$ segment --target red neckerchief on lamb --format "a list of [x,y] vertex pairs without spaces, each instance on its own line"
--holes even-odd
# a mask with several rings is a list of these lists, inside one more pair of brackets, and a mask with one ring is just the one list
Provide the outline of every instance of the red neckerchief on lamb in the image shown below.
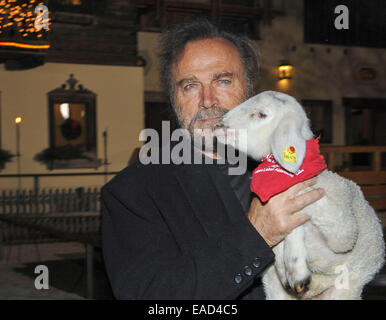
[[[260,164],[253,172],[251,184],[251,191],[257,194],[262,202],[266,202],[273,196],[281,192],[298,183],[311,178],[321,172],[327,167],[323,157],[320,153],[319,148],[319,137],[315,139],[306,140],[306,153],[302,164],[297,173],[294,174],[286,170],[278,164],[271,153],[262,159]],[[282,152],[287,158],[296,157],[296,150],[291,146]]]

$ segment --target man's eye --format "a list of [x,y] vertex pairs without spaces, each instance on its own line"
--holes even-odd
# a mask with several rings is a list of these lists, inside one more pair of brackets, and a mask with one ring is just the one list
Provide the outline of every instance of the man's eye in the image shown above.
[[195,84],[189,84],[185,86],[184,89],[185,90],[193,89],[195,86]]
[[222,84],[229,84],[232,82],[230,80],[226,79],[221,79],[218,81]]

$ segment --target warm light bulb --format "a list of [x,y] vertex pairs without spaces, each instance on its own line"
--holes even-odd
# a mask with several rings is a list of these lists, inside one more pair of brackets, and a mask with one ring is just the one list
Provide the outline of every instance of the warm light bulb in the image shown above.
[[288,63],[282,63],[282,64],[278,66],[278,73],[279,79],[291,79],[293,66],[291,65],[287,62]]
[[22,117],[18,116],[19,117],[16,117],[14,121],[16,125],[17,124],[20,124],[22,121]]
[[70,107],[68,103],[62,103],[60,106],[60,112],[63,118],[66,119],[70,118]]

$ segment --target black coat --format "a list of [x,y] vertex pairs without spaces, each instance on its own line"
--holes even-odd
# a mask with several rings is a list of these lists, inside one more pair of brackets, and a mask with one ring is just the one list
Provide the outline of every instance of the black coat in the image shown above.
[[274,255],[271,249],[250,223],[226,177],[213,165],[145,165],[136,162],[122,171],[102,188],[102,232],[103,254],[108,275],[115,297],[122,299],[265,299],[261,283],[261,272],[274,261]]

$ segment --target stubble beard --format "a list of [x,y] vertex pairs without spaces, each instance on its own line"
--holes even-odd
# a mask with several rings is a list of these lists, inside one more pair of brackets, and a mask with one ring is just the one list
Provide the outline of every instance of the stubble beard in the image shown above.
[[181,107],[177,107],[176,110],[178,121],[181,127],[188,130],[191,140],[195,147],[203,151],[209,152],[215,154],[217,153],[217,140],[213,133],[215,124],[216,126],[217,120],[209,121],[200,121],[206,119],[220,117],[224,116],[229,110],[225,108],[218,106],[214,106],[207,109],[203,109],[199,111],[190,119],[184,116]]

